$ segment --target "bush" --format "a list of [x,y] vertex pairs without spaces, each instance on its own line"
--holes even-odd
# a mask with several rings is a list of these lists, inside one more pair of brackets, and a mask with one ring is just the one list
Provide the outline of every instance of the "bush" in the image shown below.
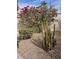
[[32,28],[26,28],[23,27],[19,28],[20,39],[27,39],[31,37],[32,36],[32,32],[33,32]]
[[19,27],[19,32],[20,34],[31,33],[33,32],[33,29],[31,28],[27,28],[21,27],[20,29]]

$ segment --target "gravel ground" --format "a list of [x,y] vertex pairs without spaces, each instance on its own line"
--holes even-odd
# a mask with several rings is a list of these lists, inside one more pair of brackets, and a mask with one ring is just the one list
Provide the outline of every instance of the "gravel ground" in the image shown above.
[[[19,43],[19,47],[17,51],[18,51],[18,53],[20,53],[17,55],[18,59],[22,59],[22,56],[24,59],[61,59],[61,40],[60,40],[60,34],[59,33],[56,33],[55,39],[56,38],[56,45],[55,48],[52,49],[51,51],[47,52],[42,49],[42,48],[40,48],[41,47],[41,40],[42,40],[42,37],[41,34],[38,33],[35,33],[35,34],[34,33],[32,37],[33,39],[36,39],[38,42],[37,43],[38,45],[33,44],[32,39],[28,39],[28,40],[22,40],[22,41],[20,41],[20,43]],[[41,39],[39,39],[40,37]],[[19,55],[19,54],[21,54]]]
[[18,52],[17,54],[17,59],[24,59]]
[[32,43],[30,40],[24,40],[20,42],[20,46],[18,50],[18,51],[24,58],[25,59],[51,59],[48,53],[47,53],[42,49],[38,47],[33,44]]

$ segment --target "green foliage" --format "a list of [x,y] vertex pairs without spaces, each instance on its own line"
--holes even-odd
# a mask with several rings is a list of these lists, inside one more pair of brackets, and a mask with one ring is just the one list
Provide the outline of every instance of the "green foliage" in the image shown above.
[[44,1],[41,2],[41,7],[46,8],[47,8],[47,3]]
[[21,40],[31,38],[33,30],[34,29],[30,28],[21,27],[20,29],[19,27],[19,32],[20,36],[19,39]]
[[33,29],[32,28],[28,28],[23,27],[19,28],[19,33],[24,34],[28,33],[32,33],[33,31]]

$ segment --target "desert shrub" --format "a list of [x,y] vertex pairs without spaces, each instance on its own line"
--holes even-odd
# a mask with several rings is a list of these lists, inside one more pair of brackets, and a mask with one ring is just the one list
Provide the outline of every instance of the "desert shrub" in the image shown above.
[[19,29],[19,33],[23,34],[28,33],[32,33],[33,29],[32,28],[28,28],[22,27],[20,28]]
[[26,39],[31,38],[33,30],[31,29],[33,28],[26,28],[22,27],[20,28],[19,29],[20,39]]

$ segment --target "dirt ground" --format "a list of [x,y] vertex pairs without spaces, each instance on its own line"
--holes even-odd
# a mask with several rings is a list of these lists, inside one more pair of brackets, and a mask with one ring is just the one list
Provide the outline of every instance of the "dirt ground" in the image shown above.
[[[19,48],[17,50],[17,59],[61,59],[61,36],[60,32],[56,32],[55,35],[56,42],[56,46],[50,51],[47,52],[41,48],[40,49],[41,45],[41,40],[43,39],[41,33],[34,33],[31,39],[21,40],[19,44]],[[36,44],[38,45],[36,45],[32,42],[37,41]],[[33,41],[33,39],[34,39],[34,40]]]

